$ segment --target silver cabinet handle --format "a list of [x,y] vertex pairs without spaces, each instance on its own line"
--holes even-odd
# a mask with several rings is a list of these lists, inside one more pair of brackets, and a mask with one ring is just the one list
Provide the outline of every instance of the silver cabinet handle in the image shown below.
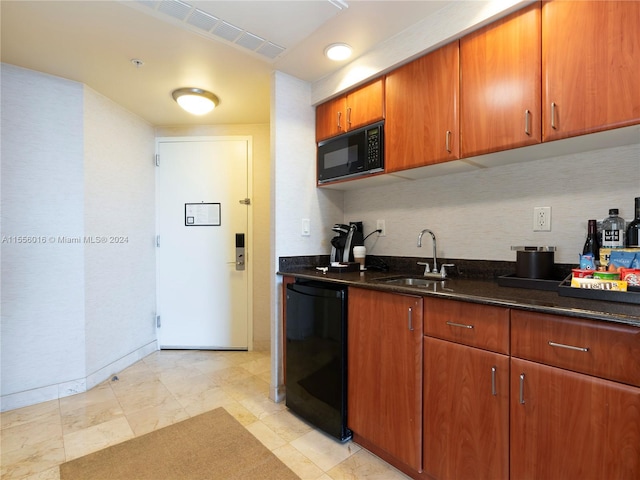
[[519,402],[522,406],[523,405],[525,404],[524,395],[524,388],[525,374],[523,373],[518,377],[520,378],[519,385]]
[[555,347],[568,349],[576,351],[584,352],[588,352],[590,348],[584,347],[579,347],[570,345],[562,344],[550,341],[548,343],[550,347]]
[[408,310],[408,327],[409,331],[413,331],[414,330],[413,326],[412,311],[412,307],[409,307]]
[[451,136],[452,132],[448,130],[446,132],[445,142],[446,150],[449,153],[451,153]]
[[449,321],[446,322],[447,325],[457,327],[469,329],[473,329],[475,327],[472,325],[462,324]]
[[556,104],[557,103],[553,102],[551,104],[551,125],[552,129],[557,129],[556,122]]
[[528,109],[526,110],[525,111],[525,133],[526,135],[531,136],[530,123],[531,117],[531,113]]
[[350,127],[351,125],[351,107],[348,107],[347,110],[347,123]]
[[493,396],[497,396],[496,377],[497,368],[498,367],[494,366],[491,369],[491,376],[492,394]]
[[340,130],[342,128],[341,123],[341,112],[337,112],[337,128]]

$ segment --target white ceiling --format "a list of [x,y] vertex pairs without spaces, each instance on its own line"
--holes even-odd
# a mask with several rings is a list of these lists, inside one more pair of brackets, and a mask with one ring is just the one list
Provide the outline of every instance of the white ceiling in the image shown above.
[[[222,1],[177,0],[103,1],[57,1],[1,0],[1,57],[3,62],[74,80],[85,84],[156,126],[183,125],[269,123],[270,72],[278,70],[312,83],[346,64],[331,62],[323,56],[324,46],[334,42],[345,42],[354,47],[354,59],[445,6],[447,1],[354,0]],[[171,98],[171,91],[180,87],[200,87],[214,92],[222,101],[212,113],[198,118],[183,112]],[[258,46],[255,51],[237,44],[246,40]],[[232,33],[231,40],[219,37],[218,32]],[[131,59],[140,59],[144,65],[136,68]],[[267,55],[258,52],[262,47]]]

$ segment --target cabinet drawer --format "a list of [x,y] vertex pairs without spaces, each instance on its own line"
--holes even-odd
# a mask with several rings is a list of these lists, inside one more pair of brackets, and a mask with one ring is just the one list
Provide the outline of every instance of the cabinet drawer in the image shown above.
[[640,387],[640,328],[621,324],[572,318],[514,310],[511,314],[511,342],[512,356],[571,370]]
[[424,298],[424,334],[430,336],[500,353],[509,354],[509,310],[505,308],[457,301],[431,298]]

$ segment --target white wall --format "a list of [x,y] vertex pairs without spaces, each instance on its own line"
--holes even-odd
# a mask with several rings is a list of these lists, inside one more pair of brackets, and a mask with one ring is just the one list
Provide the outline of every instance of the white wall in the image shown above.
[[[58,390],[82,388],[85,376],[84,271],[84,250],[81,244],[64,243],[59,237],[79,237],[84,233],[83,110],[83,85],[2,64],[1,78],[2,220],[2,256],[1,387],[3,411],[10,396],[29,391],[34,402],[58,397]],[[41,243],[14,243],[14,236],[26,236]]]
[[[366,242],[369,254],[432,257],[431,242],[423,243],[423,249],[416,246],[418,233],[424,228],[432,229],[437,237],[438,257],[515,261],[515,253],[509,249],[514,245],[550,245],[558,247],[554,260],[559,263],[577,263],[586,236],[587,220],[593,218],[601,220],[607,216],[609,208],[619,208],[622,217],[633,219],[634,198],[640,195],[640,145],[636,144],[486,169],[345,192],[345,221],[363,220],[365,234],[375,229],[377,219],[385,219],[387,236],[378,238],[373,234]],[[551,206],[552,230],[548,232],[533,232],[533,209],[537,206]]]
[[[83,391],[156,349],[152,315],[155,299],[153,141],[153,129],[147,124],[81,84],[2,63],[2,238],[2,316],[1,321],[2,411]],[[122,235],[129,238],[125,244],[85,244],[84,237]],[[12,236],[30,236],[44,243],[15,244]]]
[[130,364],[156,348],[155,309],[156,305],[155,272],[155,171],[154,158],[155,148],[153,127],[105,97],[85,86],[84,105],[84,179],[85,191],[84,204],[85,234],[94,237],[106,237],[109,243],[85,244],[85,287],[86,365],[91,387],[112,373],[121,370],[118,366]]
[[[326,227],[343,221],[343,192],[321,190],[314,188],[316,180],[315,153],[315,109],[311,106],[310,84],[276,71],[272,77],[271,114],[271,155],[272,159],[271,174],[272,194],[271,251],[272,276],[271,285],[271,349],[272,361],[271,398],[278,401],[282,399],[282,324],[281,309],[282,287],[281,278],[276,275],[279,256],[329,253],[329,241],[335,234]],[[311,236],[306,237],[300,236],[302,218],[310,219]]]

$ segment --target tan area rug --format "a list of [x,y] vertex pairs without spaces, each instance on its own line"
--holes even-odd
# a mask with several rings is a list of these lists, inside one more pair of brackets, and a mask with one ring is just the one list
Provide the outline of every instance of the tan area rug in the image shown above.
[[205,480],[209,479],[232,480],[300,480],[297,476],[222,407],[209,412],[65,463],[60,466],[60,480]]

